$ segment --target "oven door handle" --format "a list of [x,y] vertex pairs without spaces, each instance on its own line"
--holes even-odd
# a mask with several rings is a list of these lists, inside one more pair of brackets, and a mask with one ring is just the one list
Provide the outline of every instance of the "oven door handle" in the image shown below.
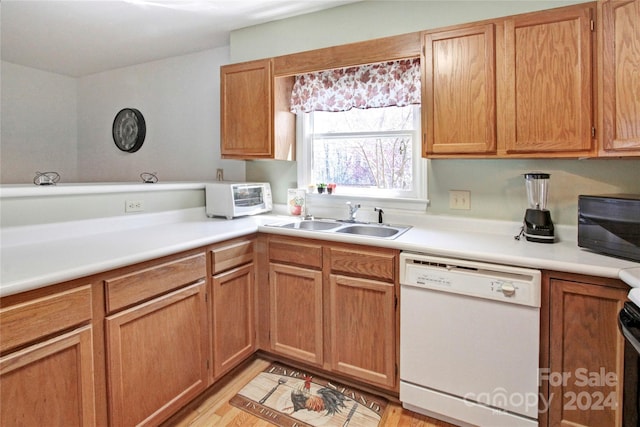
[[630,302],[625,302],[623,309],[619,312],[618,323],[621,331],[625,337],[633,346],[640,355],[640,309],[634,304]]

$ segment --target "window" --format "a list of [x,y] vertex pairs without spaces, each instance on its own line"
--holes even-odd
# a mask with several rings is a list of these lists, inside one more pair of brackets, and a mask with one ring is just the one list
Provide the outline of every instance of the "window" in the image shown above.
[[336,183],[336,194],[382,198],[424,198],[422,185],[424,181],[420,145],[420,107],[416,105],[363,109],[354,108],[343,112],[331,112],[319,111],[303,114],[302,123],[302,149],[299,153],[299,161],[305,162],[305,167],[300,168],[299,184]]
[[291,98],[291,111],[297,115],[298,131],[298,181],[300,187],[334,183],[336,187],[336,194],[374,198],[425,199],[425,176],[426,162],[421,157],[420,102],[420,70],[418,58],[323,71],[296,76]]

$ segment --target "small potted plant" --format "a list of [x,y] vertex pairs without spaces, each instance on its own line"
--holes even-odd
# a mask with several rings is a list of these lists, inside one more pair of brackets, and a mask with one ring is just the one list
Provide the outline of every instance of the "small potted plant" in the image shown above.
[[325,183],[318,183],[317,186],[317,190],[319,194],[325,193],[324,192],[327,186]]
[[304,197],[300,196],[296,196],[292,198],[291,198],[289,203],[290,205],[290,213],[293,215],[301,215],[305,200]]
[[328,194],[332,194],[336,186],[336,184],[334,183],[331,183],[327,184],[327,190]]

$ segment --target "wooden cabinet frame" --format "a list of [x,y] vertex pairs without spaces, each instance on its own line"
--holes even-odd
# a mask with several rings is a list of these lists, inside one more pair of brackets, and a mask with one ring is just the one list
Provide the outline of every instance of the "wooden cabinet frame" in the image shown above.
[[254,286],[255,269],[252,262],[225,272],[213,276],[211,297],[212,313],[212,320],[210,324],[212,335],[211,343],[213,356],[213,380],[219,378],[250,356],[255,351]]
[[551,153],[555,156],[577,156],[592,155],[594,147],[592,131],[595,124],[594,119],[593,90],[595,83],[593,76],[594,16],[595,10],[592,4],[586,4],[514,16],[504,20],[504,101],[506,108],[504,112],[503,133],[505,154],[527,154],[533,157],[542,157]]
[[599,156],[640,156],[640,84],[637,77],[637,71],[640,67],[640,58],[637,54],[640,49],[640,34],[637,26],[640,19],[640,0],[608,0],[598,2],[600,20],[599,31],[600,46],[598,58],[598,67],[600,75],[599,98],[600,130],[599,134],[600,142]]
[[[541,376],[541,397],[540,426],[570,425],[575,426],[622,426],[622,412],[619,408],[623,401],[625,341],[617,326],[617,316],[627,297],[628,286],[618,280],[549,271],[544,271],[542,286],[540,365],[547,375]],[[583,379],[588,373],[604,380],[603,369],[606,375],[616,375],[617,385],[613,387],[607,384],[588,385]],[[579,405],[584,406],[590,402],[595,404],[602,403],[602,407],[595,410],[580,410]],[[610,408],[611,400],[599,401],[600,392],[604,398],[616,399],[618,408]],[[546,407],[544,402],[550,402],[550,407]]]
[[[574,158],[601,156],[640,156],[640,122],[634,121],[633,112],[639,109],[633,88],[618,89],[620,84],[628,84],[633,75],[616,72],[616,61],[623,61],[631,68],[640,64],[640,60],[627,54],[638,50],[639,39],[615,31],[633,31],[633,24],[618,23],[616,11],[636,6],[638,0],[604,0],[471,23],[313,50],[261,60],[273,66],[263,84],[273,86],[268,91],[256,90],[246,92],[272,94],[265,98],[253,96],[257,104],[263,102],[265,110],[257,113],[258,135],[269,134],[270,145],[258,152],[235,143],[232,129],[241,125],[248,112],[232,113],[223,89],[221,94],[223,158],[261,158],[294,159],[285,155],[295,150],[295,119],[288,110],[288,96],[296,74],[423,56],[423,156],[434,158]],[[534,36],[540,33],[552,38],[568,33],[571,26],[574,37],[567,46],[576,56],[575,64],[567,63],[573,74],[566,79],[551,77],[545,80],[552,88],[546,96],[536,85],[536,75],[519,70],[518,54],[523,50],[516,32],[530,31],[530,47],[546,37]],[[461,61],[463,70],[471,79],[465,81],[462,74],[451,76],[443,88],[434,86],[433,43],[447,38],[458,39],[458,49],[478,56]],[[445,93],[447,87],[457,90],[474,87],[478,97],[460,97],[461,106],[439,105],[438,97]],[[558,43],[553,42],[538,44],[544,55],[532,55],[533,60],[542,56],[545,61],[564,57],[563,52],[554,52]],[[438,133],[435,114],[440,114],[445,122],[451,119],[451,128]],[[468,37],[483,34],[484,40],[483,52],[478,52]],[[616,48],[616,37],[627,39],[630,46],[621,53]],[[469,102],[478,103],[483,100],[481,107],[468,115]],[[516,75],[520,72],[531,81],[525,84]],[[228,67],[248,67],[256,60]],[[483,131],[478,127],[484,120],[487,128]],[[460,139],[448,139],[456,134],[461,134]],[[539,68],[543,72],[553,66]]]
[[13,425],[24,423],[31,425],[46,425],[51,419],[60,420],[61,424],[72,426],[106,425],[106,405],[103,401],[104,371],[93,367],[102,367],[103,359],[101,353],[102,324],[97,321],[102,300],[100,292],[94,292],[90,277],[3,297],[0,304],[0,382],[2,389],[0,393],[0,425]]
[[[396,322],[384,321],[380,319],[395,319],[395,291],[394,284],[380,281],[331,274],[329,281],[330,295],[328,315],[330,319],[330,351],[331,369],[366,381],[393,389],[396,381]],[[371,337],[377,337],[376,341],[372,341]],[[358,337],[367,337],[364,341]]]
[[[422,58],[423,88],[422,115],[423,131],[426,140],[423,146],[423,156],[427,157],[431,154],[442,154],[471,153],[488,154],[496,152],[496,93],[495,24],[489,23],[464,28],[424,33],[424,54]],[[448,72],[455,68],[455,72]]]
[[267,299],[262,310],[269,310],[270,315],[260,318],[269,325],[261,327],[261,334],[267,337],[260,340],[264,350],[375,386],[394,391],[398,390],[397,364],[399,348],[397,344],[399,313],[397,309],[398,279],[398,250],[283,236],[264,236],[261,245],[265,248],[261,258],[269,266],[268,290],[264,284],[258,286],[259,299]]
[[322,366],[324,361],[323,350],[323,296],[322,275],[320,271],[288,265],[271,264],[269,268],[270,308],[270,348],[275,352],[318,366]]
[[221,133],[221,158],[273,158],[274,154],[273,139],[273,101],[274,97],[273,66],[272,60],[267,59],[223,66],[220,71]]
[[596,156],[595,120],[596,116],[595,30],[595,2],[575,5],[426,31],[423,38],[423,156],[433,158],[564,158]]
[[[205,280],[194,284],[105,318],[109,388],[109,404],[111,411],[111,425],[116,426],[143,425],[155,425],[179,409],[207,387],[207,367],[208,343],[207,314],[205,298],[206,289]],[[167,331],[167,326],[176,324],[184,329]]]

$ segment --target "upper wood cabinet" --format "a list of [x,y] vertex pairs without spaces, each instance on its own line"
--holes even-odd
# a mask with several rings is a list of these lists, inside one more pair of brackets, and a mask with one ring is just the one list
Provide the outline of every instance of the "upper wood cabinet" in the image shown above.
[[[221,125],[221,158],[250,159],[267,158],[285,160],[295,160],[295,116],[288,111],[288,97],[276,96],[279,92],[291,92],[292,78],[284,78],[274,79],[272,59],[267,59],[222,66],[220,71]],[[276,137],[276,126],[279,130]]]
[[592,153],[594,139],[592,135],[593,123],[593,102],[592,49],[594,37],[593,25],[594,5],[590,3],[559,9],[513,16],[504,22],[504,113],[503,117],[505,150],[507,154],[518,154],[566,156],[588,155]]
[[596,37],[593,30],[595,10],[594,2],[573,6],[512,16],[504,18],[425,32],[423,38],[423,156],[428,157],[579,157],[595,155],[593,46]]
[[495,25],[490,23],[471,27],[444,31],[429,32],[425,34],[423,40],[424,47],[422,60],[423,68],[423,87],[422,102],[423,124],[426,141],[424,157],[433,154],[476,153],[496,153],[496,122]]
[[290,98],[296,74],[406,58],[418,56],[420,44],[418,32],[403,35],[388,37],[345,45],[313,50],[296,54],[223,66],[221,68],[221,157],[233,159],[262,159],[295,160],[296,116],[290,112]]
[[602,129],[599,156],[640,156],[640,77],[638,73],[640,67],[640,1],[636,0],[606,1],[601,4],[601,56],[600,65],[601,77],[601,105]]

